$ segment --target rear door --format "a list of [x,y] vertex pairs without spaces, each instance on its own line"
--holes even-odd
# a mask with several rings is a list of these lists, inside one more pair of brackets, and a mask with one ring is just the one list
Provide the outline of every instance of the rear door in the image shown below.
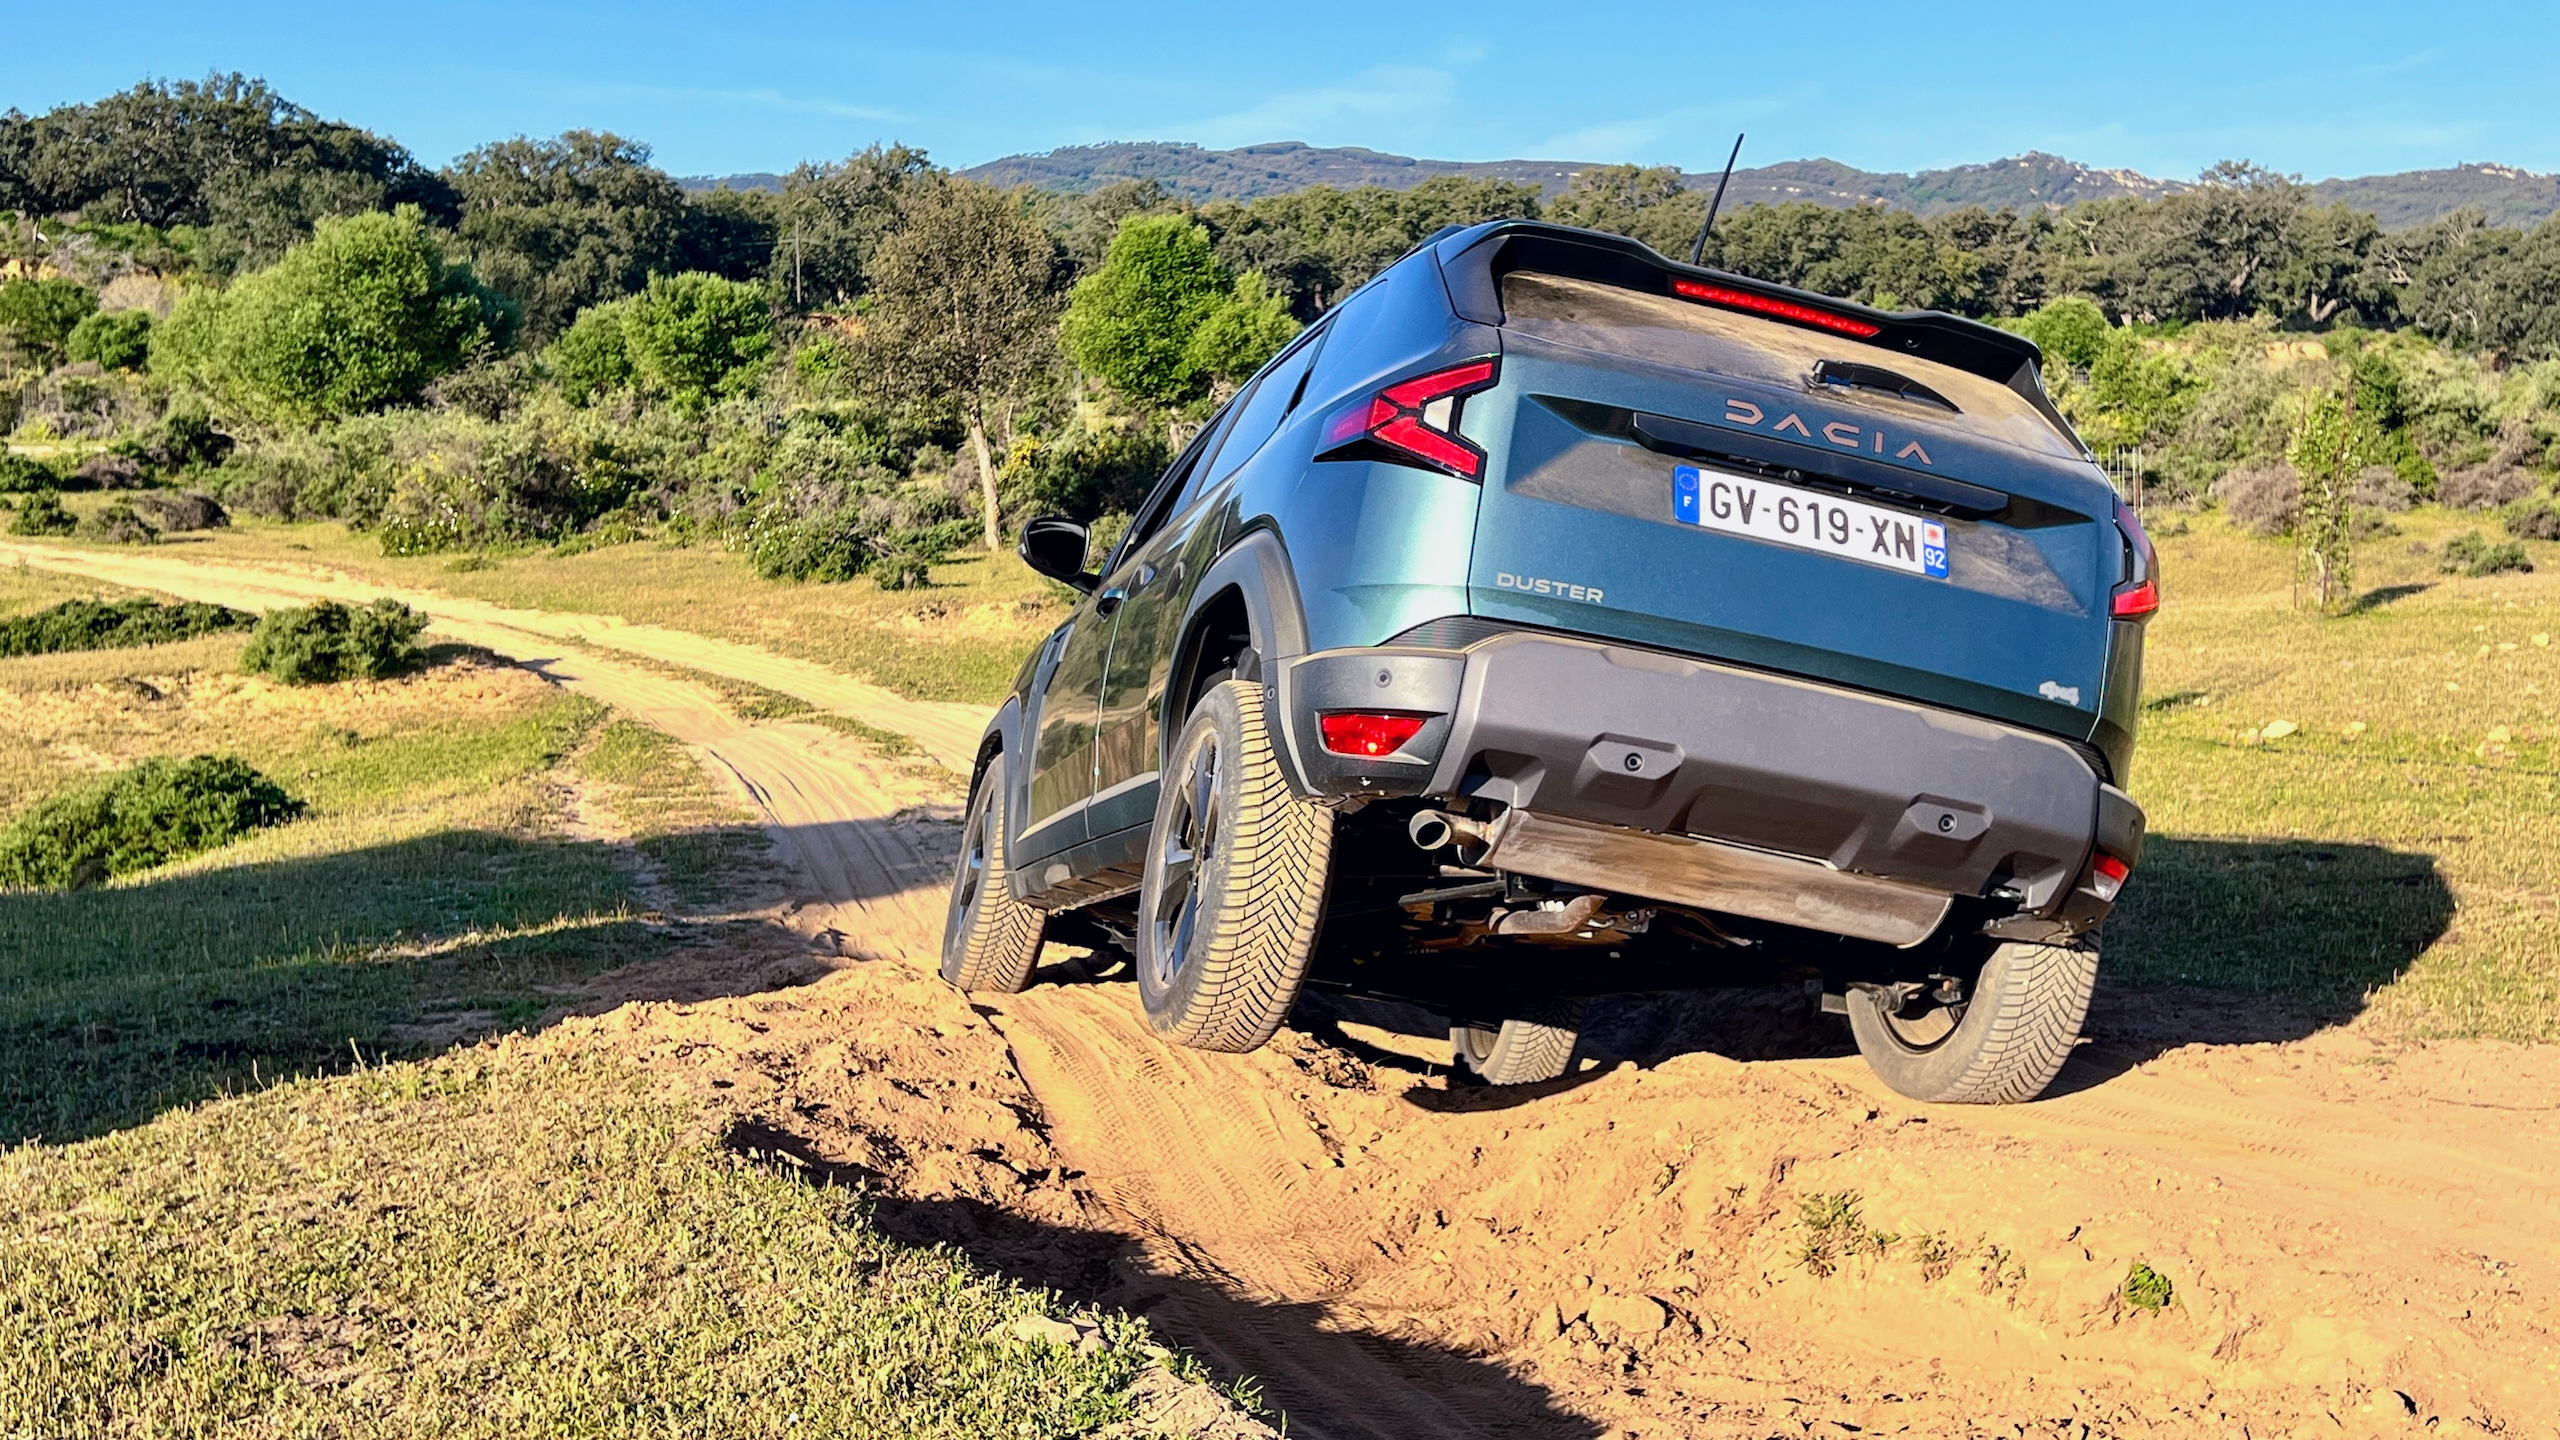
[[1477,615],[1616,637],[1950,705],[2084,736],[2096,717],[2109,644],[2107,597],[2122,558],[2106,482],[2022,395],[1976,375],[1772,320],[1586,281],[1522,272],[1505,275],[1501,387],[1468,401],[1463,429],[1490,453],[1469,582]]

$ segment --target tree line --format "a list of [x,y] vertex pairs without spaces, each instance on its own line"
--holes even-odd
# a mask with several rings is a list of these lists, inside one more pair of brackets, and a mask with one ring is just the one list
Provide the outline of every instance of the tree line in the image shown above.
[[[1139,181],[1076,195],[978,186],[898,144],[794,168],[777,191],[685,191],[636,140],[591,130],[493,141],[433,170],[391,140],[297,107],[261,82],[236,75],[143,84],[95,102],[0,116],[1,396],[18,423],[115,449],[82,461],[100,482],[181,472],[270,514],[338,514],[409,550],[560,540],[571,535],[712,533],[749,549],[770,573],[910,577],[965,536],[994,542],[1000,517],[1030,506],[1124,511],[1179,437],[1302,325],[1440,227],[1518,215],[1612,231],[1685,256],[1707,203],[1672,170],[1598,166],[1549,199],[1530,186],[1463,178],[1193,204]],[[2179,446],[2169,477],[2195,494],[2244,461],[2205,424],[2227,341],[2177,343],[2180,326],[2256,326],[2249,334],[2406,335],[2500,366],[2560,356],[2560,220],[2518,231],[2464,216],[2396,233],[2261,167],[2219,164],[2190,192],[2029,212],[1750,205],[1720,218],[1707,264],[1889,308],[1934,308],[2018,326],[2047,343],[2058,393],[2100,443]],[[2437,463],[2409,439],[2389,459],[2424,492]],[[2444,467],[2481,464],[2476,437],[2427,441]]]

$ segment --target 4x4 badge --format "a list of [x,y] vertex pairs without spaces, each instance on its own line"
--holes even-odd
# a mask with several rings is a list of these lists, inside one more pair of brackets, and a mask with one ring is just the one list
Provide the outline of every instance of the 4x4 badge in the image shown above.
[[[1852,450],[1863,449],[1871,439],[1873,452],[1879,455],[1887,454],[1888,439],[1882,429],[1868,430],[1848,422],[1831,422],[1820,427],[1820,438],[1833,445]],[[1766,412],[1760,406],[1744,400],[1727,398],[1725,420],[1747,427],[1760,427],[1766,418]],[[1797,413],[1789,412],[1770,427],[1774,434],[1792,430],[1809,441],[1816,438],[1816,432]],[[1917,459],[1921,464],[1934,466],[1934,462],[1917,439],[1906,442],[1891,454],[1897,459]]]

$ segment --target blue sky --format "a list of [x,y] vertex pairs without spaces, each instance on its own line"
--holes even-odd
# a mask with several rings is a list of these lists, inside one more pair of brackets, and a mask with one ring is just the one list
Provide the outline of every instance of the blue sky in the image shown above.
[[1822,155],[1874,170],[1904,170],[1992,159],[2033,149],[2174,178],[2236,156],[2315,179],[2486,160],[2560,171],[2560,7],[2196,3],[1988,5],[1294,3],[1246,9],[1152,3],[1080,10],[1053,5],[683,4],[538,0],[420,6],[204,4],[117,0],[111,24],[79,6],[41,5],[11,19],[0,52],[0,105],[34,111],[157,77],[241,69],[321,113],[389,134],[435,165],[486,139],[596,126],[646,140],[677,174],[772,170],[897,138],[959,167],[1019,151],[1114,139],[1193,140],[1216,148],[1283,138],[1451,159],[1549,158],[1716,166],[1736,129],[1752,133],[1744,163]]

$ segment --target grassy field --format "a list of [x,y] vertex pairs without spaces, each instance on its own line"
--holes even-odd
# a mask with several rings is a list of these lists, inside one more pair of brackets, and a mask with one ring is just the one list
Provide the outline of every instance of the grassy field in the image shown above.
[[150,648],[0,660],[0,803],[11,808],[147,755],[238,754],[309,805],[304,818],[190,861],[89,891],[0,895],[0,1143],[93,1135],[258,1079],[342,1067],[362,1053],[416,1051],[538,1016],[577,978],[662,951],[674,933],[637,917],[630,870],[606,844],[563,838],[559,796],[584,754],[676,892],[707,903],[751,844],[697,771],[653,733],[607,726],[593,702],[557,692],[529,673],[456,654],[401,680],[289,690],[236,672],[239,635]]
[[478,1050],[221,1099],[88,1144],[0,1152],[0,1434],[70,1440],[141,1434],[273,1436],[1044,1436],[1084,1434],[1124,1416],[1129,1380],[1155,1356],[1136,1322],[1106,1317],[1094,1349],[1016,1342],[1007,1327],[1047,1298],[978,1273],[953,1251],[893,1245],[868,1227],[853,1196],[737,1160],[690,1115],[652,1101],[629,1075],[570,1061],[515,1061]]
[[2560,886],[2547,859],[2560,845],[2560,545],[2534,544],[2537,572],[2468,580],[2438,574],[2436,552],[2448,535],[2477,526],[2477,518],[2423,512],[2394,518],[2402,533],[2364,542],[2357,557],[2361,604],[2345,618],[2321,618],[2292,607],[2290,547],[2236,533],[2208,516],[2162,541],[2168,600],[2150,633],[2144,729],[2130,788],[2146,806],[2155,838],[2109,933],[2109,972],[2123,980],[2288,992],[2334,1012],[2369,1004],[2376,1019],[2415,1034],[2560,1040]]
[[[824,665],[922,700],[1000,701],[1026,650],[1065,615],[1065,589],[1034,575],[1010,554],[964,556],[935,568],[932,587],[886,592],[867,579],[832,585],[798,585],[762,579],[739,557],[712,547],[670,548],[641,543],[563,555],[540,550],[469,557],[384,557],[372,536],[352,534],[336,522],[277,526],[243,518],[230,529],[171,537],[171,549],[212,558],[326,565],[383,583],[425,587],[503,605],[604,615],[747,643]],[[100,497],[73,495],[65,504],[85,513]]]

